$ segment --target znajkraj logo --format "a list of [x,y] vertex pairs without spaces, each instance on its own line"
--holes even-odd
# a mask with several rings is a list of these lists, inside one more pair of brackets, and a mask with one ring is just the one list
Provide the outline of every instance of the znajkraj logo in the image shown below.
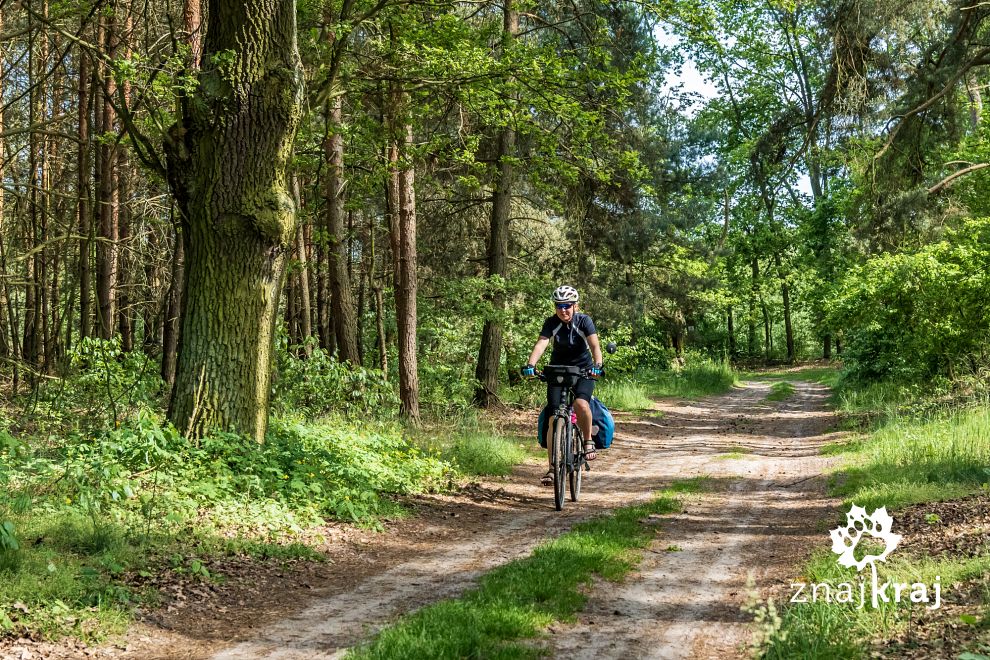
[[[941,606],[940,576],[936,576],[935,583],[930,587],[926,583],[886,582],[878,584],[876,561],[884,562],[901,541],[901,536],[891,531],[893,520],[884,507],[878,508],[869,516],[864,508],[853,505],[847,516],[847,526],[831,530],[832,551],[839,556],[838,564],[861,572],[868,564],[871,568],[870,599],[873,608],[878,608],[881,603],[899,603],[905,600],[915,603],[931,603],[930,591],[934,593],[934,604],[925,606],[933,611]],[[866,602],[867,584],[861,577],[857,584],[845,582],[834,585],[830,583],[791,583],[795,591],[790,603],[806,603],[821,600],[826,602],[849,603],[858,602],[857,609],[862,609]],[[857,545],[867,536],[883,543],[883,551],[879,554],[866,554],[860,559],[856,558]]]

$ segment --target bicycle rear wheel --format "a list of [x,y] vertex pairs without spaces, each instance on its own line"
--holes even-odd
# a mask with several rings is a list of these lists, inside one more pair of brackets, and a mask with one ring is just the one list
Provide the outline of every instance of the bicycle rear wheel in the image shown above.
[[572,460],[568,477],[569,482],[570,498],[572,502],[577,502],[580,494],[583,469],[584,467],[583,452],[583,446],[580,433],[576,428],[572,427],[572,431],[571,452]]
[[561,417],[555,417],[554,421],[553,442],[553,463],[552,467],[554,482],[554,501],[556,510],[562,510],[564,499],[565,487],[564,483],[567,467],[567,453],[569,449],[568,426],[567,421]]

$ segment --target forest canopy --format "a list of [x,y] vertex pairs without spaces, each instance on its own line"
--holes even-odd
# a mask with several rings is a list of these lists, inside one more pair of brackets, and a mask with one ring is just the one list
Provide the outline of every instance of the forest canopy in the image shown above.
[[[347,410],[364,396],[415,421],[422,406],[491,405],[514,397],[510,386],[549,310],[548,293],[561,282],[575,285],[603,334],[623,345],[615,365],[621,371],[668,370],[690,355],[747,363],[842,357],[849,379],[979,383],[987,369],[986,125],[982,99],[987,78],[986,6],[954,2],[727,2],[413,3],[363,0],[201,4],[119,0],[59,3],[34,0],[4,4],[0,18],[0,373],[15,398],[94,367],[93,350],[161,377],[149,394],[182,432],[198,435],[224,427],[264,439],[272,395],[304,398],[320,411]],[[716,92],[704,96],[683,85],[683,67],[695,68]],[[317,378],[324,391],[287,394]]]

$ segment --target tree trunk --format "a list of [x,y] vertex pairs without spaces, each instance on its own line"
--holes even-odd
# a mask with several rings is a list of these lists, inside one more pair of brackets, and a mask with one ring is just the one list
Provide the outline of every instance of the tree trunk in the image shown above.
[[326,182],[326,222],[328,238],[329,280],[333,327],[338,350],[338,360],[353,364],[361,364],[357,343],[357,320],[355,314],[353,294],[349,272],[350,255],[347,246],[344,219],[344,146],[342,130],[342,97],[336,96],[329,105],[328,113],[331,130],[324,144],[328,166]]
[[[109,339],[114,335],[116,314],[118,214],[114,166],[116,159],[116,150],[112,145],[104,143],[97,148],[97,170],[98,174],[97,201],[99,224],[99,239],[96,248],[97,292],[97,310],[99,322],[100,338]],[[114,114],[110,98],[114,92],[114,83],[107,66],[101,63],[102,86],[99,130],[102,135],[114,131]],[[104,17],[101,21],[101,40],[104,51],[113,59],[115,50],[115,39],[112,28],[112,19]]]
[[161,377],[171,390],[175,382],[182,303],[185,279],[184,272],[184,246],[183,231],[180,225],[176,222],[173,236],[172,267],[163,323]]
[[377,343],[379,351],[379,365],[384,379],[388,380],[388,360],[387,343],[384,325],[384,312],[383,293],[381,283],[374,286],[374,293],[376,309],[376,323]]
[[122,148],[118,153],[118,232],[119,246],[118,250],[117,307],[118,330],[121,336],[121,349],[130,353],[134,348],[134,312],[131,294],[134,279],[133,274],[134,261],[131,257],[130,245],[132,233],[130,210],[128,199],[130,187],[129,159]]
[[823,358],[826,360],[830,360],[832,356],[832,338],[831,334],[826,334],[823,338]]
[[375,277],[377,267],[376,240],[376,230],[371,217],[369,215],[369,267],[370,271],[369,278],[375,302],[376,342],[378,349],[379,365],[384,379],[388,380],[388,361],[387,344],[384,321],[383,285],[380,281],[376,282]]
[[[162,323],[162,352],[161,375],[163,380],[169,388],[170,396],[175,384],[179,342],[185,285],[185,254],[182,221],[176,222],[173,216],[173,246],[169,286]],[[183,25],[186,43],[190,48],[190,57],[186,64],[188,70],[199,70],[202,50],[202,13],[200,0],[184,0]]]
[[309,281],[310,272],[306,246],[304,229],[301,225],[297,231],[297,250],[300,263],[299,278],[299,317],[301,338],[307,355],[311,354],[311,347],[308,340],[312,337],[311,312],[311,303]]
[[286,170],[302,109],[303,75],[296,41],[295,4],[292,0],[215,0],[211,5],[199,83],[194,98],[182,98],[180,121],[170,129],[167,153],[169,181],[181,212],[185,253],[185,298],[175,383],[168,416],[185,434],[199,436],[214,428],[238,431],[261,443],[267,430],[275,326],[287,255],[291,250],[297,224],[297,210],[287,185]]
[[[16,356],[15,341],[14,337],[15,333],[12,314],[8,316],[11,303],[8,285],[8,277],[6,255],[4,241],[7,235],[5,224],[5,189],[0,185],[0,357],[9,358]],[[6,153],[3,135],[4,129],[3,113],[0,111],[0,180],[5,179]],[[6,64],[4,51],[0,48],[0,107],[4,106],[3,82],[6,76]],[[0,13],[0,33],[3,32],[4,23],[2,13]]]
[[77,161],[77,219],[80,238],[78,264],[80,327],[80,339],[87,339],[91,334],[91,320],[92,282],[91,259],[92,205],[92,176],[90,134],[90,120],[92,109],[90,58],[84,49],[80,49],[78,106],[78,120],[79,142]]
[[[395,290],[398,339],[399,387],[401,414],[414,424],[419,422],[418,371],[416,336],[417,326],[417,301],[416,222],[415,209],[414,170],[410,163],[400,163],[400,150],[398,144],[393,144],[390,154],[391,175],[390,195],[392,212],[390,225],[395,267]],[[403,152],[412,144],[412,126],[404,125]]]
[[[135,265],[134,252],[130,244],[135,233],[132,224],[130,197],[133,173],[127,149],[120,149],[117,154],[116,164],[117,168],[118,230],[119,242],[117,260],[118,275],[117,282],[118,300],[117,304],[118,328],[121,335],[121,344],[122,350],[129,352],[134,350],[135,342],[133,286],[136,278],[134,272]],[[122,42],[123,57],[128,58],[132,56],[131,42],[133,26],[133,16],[128,6],[119,38]],[[130,82],[126,80],[122,83],[119,101],[125,107],[129,107],[131,91]]]
[[761,299],[760,303],[764,324],[764,355],[766,360],[769,361],[772,353],[772,328],[768,309],[765,302]]
[[787,357],[788,362],[792,362],[796,359],[795,350],[795,345],[791,315],[789,292],[789,287],[786,275],[782,266],[782,261],[779,253],[774,253],[774,259],[776,268],[781,281],[781,288],[785,326],[785,330]]
[[758,260],[754,257],[751,261],[751,284],[749,302],[749,310],[747,322],[748,326],[747,339],[747,353],[749,358],[753,358],[757,354],[756,343],[756,329],[757,313],[756,308],[759,285],[759,267]]
[[[475,404],[486,409],[498,403],[499,374],[501,362],[505,295],[500,286],[508,274],[508,249],[510,216],[514,178],[513,160],[515,153],[516,134],[510,120],[499,132],[495,160],[497,169],[493,194],[488,243],[488,276],[496,290],[491,296],[492,316],[485,321],[475,376],[478,383],[474,396]],[[502,53],[508,48],[518,31],[519,17],[512,0],[506,0],[503,7]],[[497,278],[501,283],[495,284]]]
[[730,360],[735,359],[737,354],[737,350],[734,326],[733,307],[729,305],[727,312],[727,323],[728,345],[729,356]]

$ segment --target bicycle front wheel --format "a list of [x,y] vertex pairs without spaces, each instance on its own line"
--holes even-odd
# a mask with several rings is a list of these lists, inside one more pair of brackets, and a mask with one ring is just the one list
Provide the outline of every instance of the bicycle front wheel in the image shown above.
[[572,460],[568,477],[569,482],[570,498],[572,502],[577,502],[580,494],[582,477],[584,462],[582,453],[583,449],[580,432],[576,429],[572,427],[572,439],[570,445]]
[[567,452],[569,448],[568,425],[565,419],[557,416],[554,420],[553,443],[553,453],[552,466],[554,482],[554,501],[556,510],[562,510],[565,490],[565,477],[567,473]]

